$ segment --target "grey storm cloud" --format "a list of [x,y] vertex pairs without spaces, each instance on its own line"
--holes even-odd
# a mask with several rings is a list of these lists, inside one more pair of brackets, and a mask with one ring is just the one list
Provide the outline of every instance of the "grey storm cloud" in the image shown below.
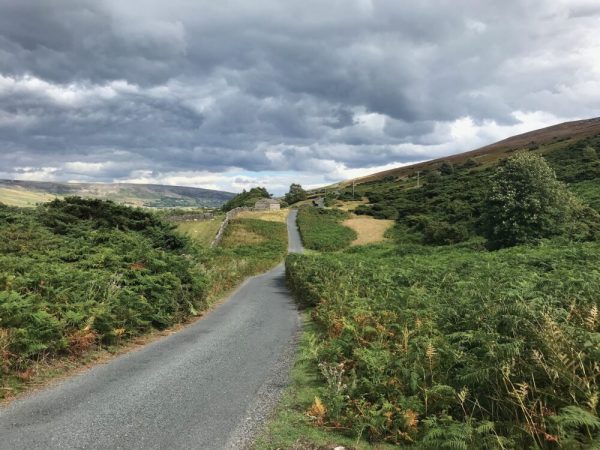
[[404,2],[393,0],[213,1],[31,0],[0,0],[0,173],[17,175],[32,168],[54,168],[58,177],[80,177],[101,180],[125,179],[137,169],[165,173],[197,169],[214,173],[239,168],[248,171],[329,171],[328,161],[350,168],[372,167],[394,162],[409,162],[437,156],[453,141],[447,127],[461,118],[470,117],[475,124],[511,125],[518,122],[514,112],[542,112],[558,118],[587,117],[600,112],[598,91],[600,10],[593,0],[507,0],[503,1],[447,0]]

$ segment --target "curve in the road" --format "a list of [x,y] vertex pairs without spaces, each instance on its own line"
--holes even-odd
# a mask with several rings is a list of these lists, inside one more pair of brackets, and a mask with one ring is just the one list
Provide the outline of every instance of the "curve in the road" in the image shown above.
[[[0,449],[153,449],[203,449],[242,448],[246,446],[273,405],[285,385],[293,355],[294,340],[299,328],[299,317],[296,307],[285,286],[283,264],[266,273],[247,280],[231,297],[203,319],[181,331],[61,383],[53,387],[33,394],[0,409]],[[289,252],[301,252],[302,247],[296,224],[296,211],[292,210],[288,219]]]

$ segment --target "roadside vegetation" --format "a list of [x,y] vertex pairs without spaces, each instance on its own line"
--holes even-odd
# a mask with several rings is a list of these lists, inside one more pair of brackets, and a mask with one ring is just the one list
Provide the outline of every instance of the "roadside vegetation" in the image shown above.
[[[200,315],[214,302],[248,276],[261,272],[277,264],[285,255],[287,239],[284,223],[255,220],[233,221],[223,241],[223,248],[211,249],[199,245],[153,213],[104,201],[67,198],[42,205],[32,210],[0,206],[0,393],[0,399],[18,393],[46,369],[52,370],[52,362],[59,359],[83,360],[97,349],[113,349],[133,338],[189,321]],[[262,238],[257,240],[241,241],[239,237],[246,232]]]
[[299,209],[297,220],[299,230],[304,246],[308,249],[320,251],[333,251],[340,250],[349,246],[357,237],[356,231],[341,224],[349,217],[349,213],[336,209],[323,209],[305,206]]
[[[377,217],[393,217],[397,224],[388,234],[393,241],[369,246],[357,246],[334,253],[289,255],[286,262],[287,283],[313,320],[301,365],[316,376],[310,387],[313,398],[309,405],[306,396],[291,401],[290,408],[300,412],[319,429],[318,442],[338,443],[347,438],[427,449],[442,448],[454,449],[591,448],[600,441],[600,296],[600,215],[585,202],[600,193],[600,177],[595,178],[597,137],[557,146],[542,159],[543,147],[527,153],[516,153],[509,160],[483,166],[474,160],[458,167],[446,164],[416,180],[384,180],[357,187],[372,201],[356,210]],[[282,424],[264,439],[282,440]],[[555,175],[552,165],[562,165]],[[292,393],[304,389],[296,385]]]

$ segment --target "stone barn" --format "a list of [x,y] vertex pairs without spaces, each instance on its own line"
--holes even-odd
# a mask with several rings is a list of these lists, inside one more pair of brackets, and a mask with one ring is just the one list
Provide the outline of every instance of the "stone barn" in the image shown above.
[[277,200],[265,198],[257,201],[254,208],[257,211],[267,211],[272,210],[270,211],[280,210],[280,204]]

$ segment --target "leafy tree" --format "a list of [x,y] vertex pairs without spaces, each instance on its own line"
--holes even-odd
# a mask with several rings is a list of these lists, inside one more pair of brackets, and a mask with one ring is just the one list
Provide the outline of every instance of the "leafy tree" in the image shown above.
[[492,178],[483,221],[483,230],[492,248],[500,248],[535,242],[540,239],[563,233],[570,218],[570,210],[574,200],[564,184],[558,181],[554,172],[542,157],[532,153],[520,153],[506,160],[504,164],[499,166]]
[[234,197],[224,204],[222,208],[224,211],[228,211],[237,207],[253,207],[257,200],[264,198],[271,198],[271,194],[263,187],[255,187],[247,191],[245,189],[239,194]]
[[284,199],[290,205],[306,199],[307,197],[306,192],[300,184],[292,183],[290,186],[289,192],[285,195]]
[[440,171],[436,170],[432,170],[425,175],[425,179],[428,184],[435,184],[439,182],[441,177],[441,175]]

